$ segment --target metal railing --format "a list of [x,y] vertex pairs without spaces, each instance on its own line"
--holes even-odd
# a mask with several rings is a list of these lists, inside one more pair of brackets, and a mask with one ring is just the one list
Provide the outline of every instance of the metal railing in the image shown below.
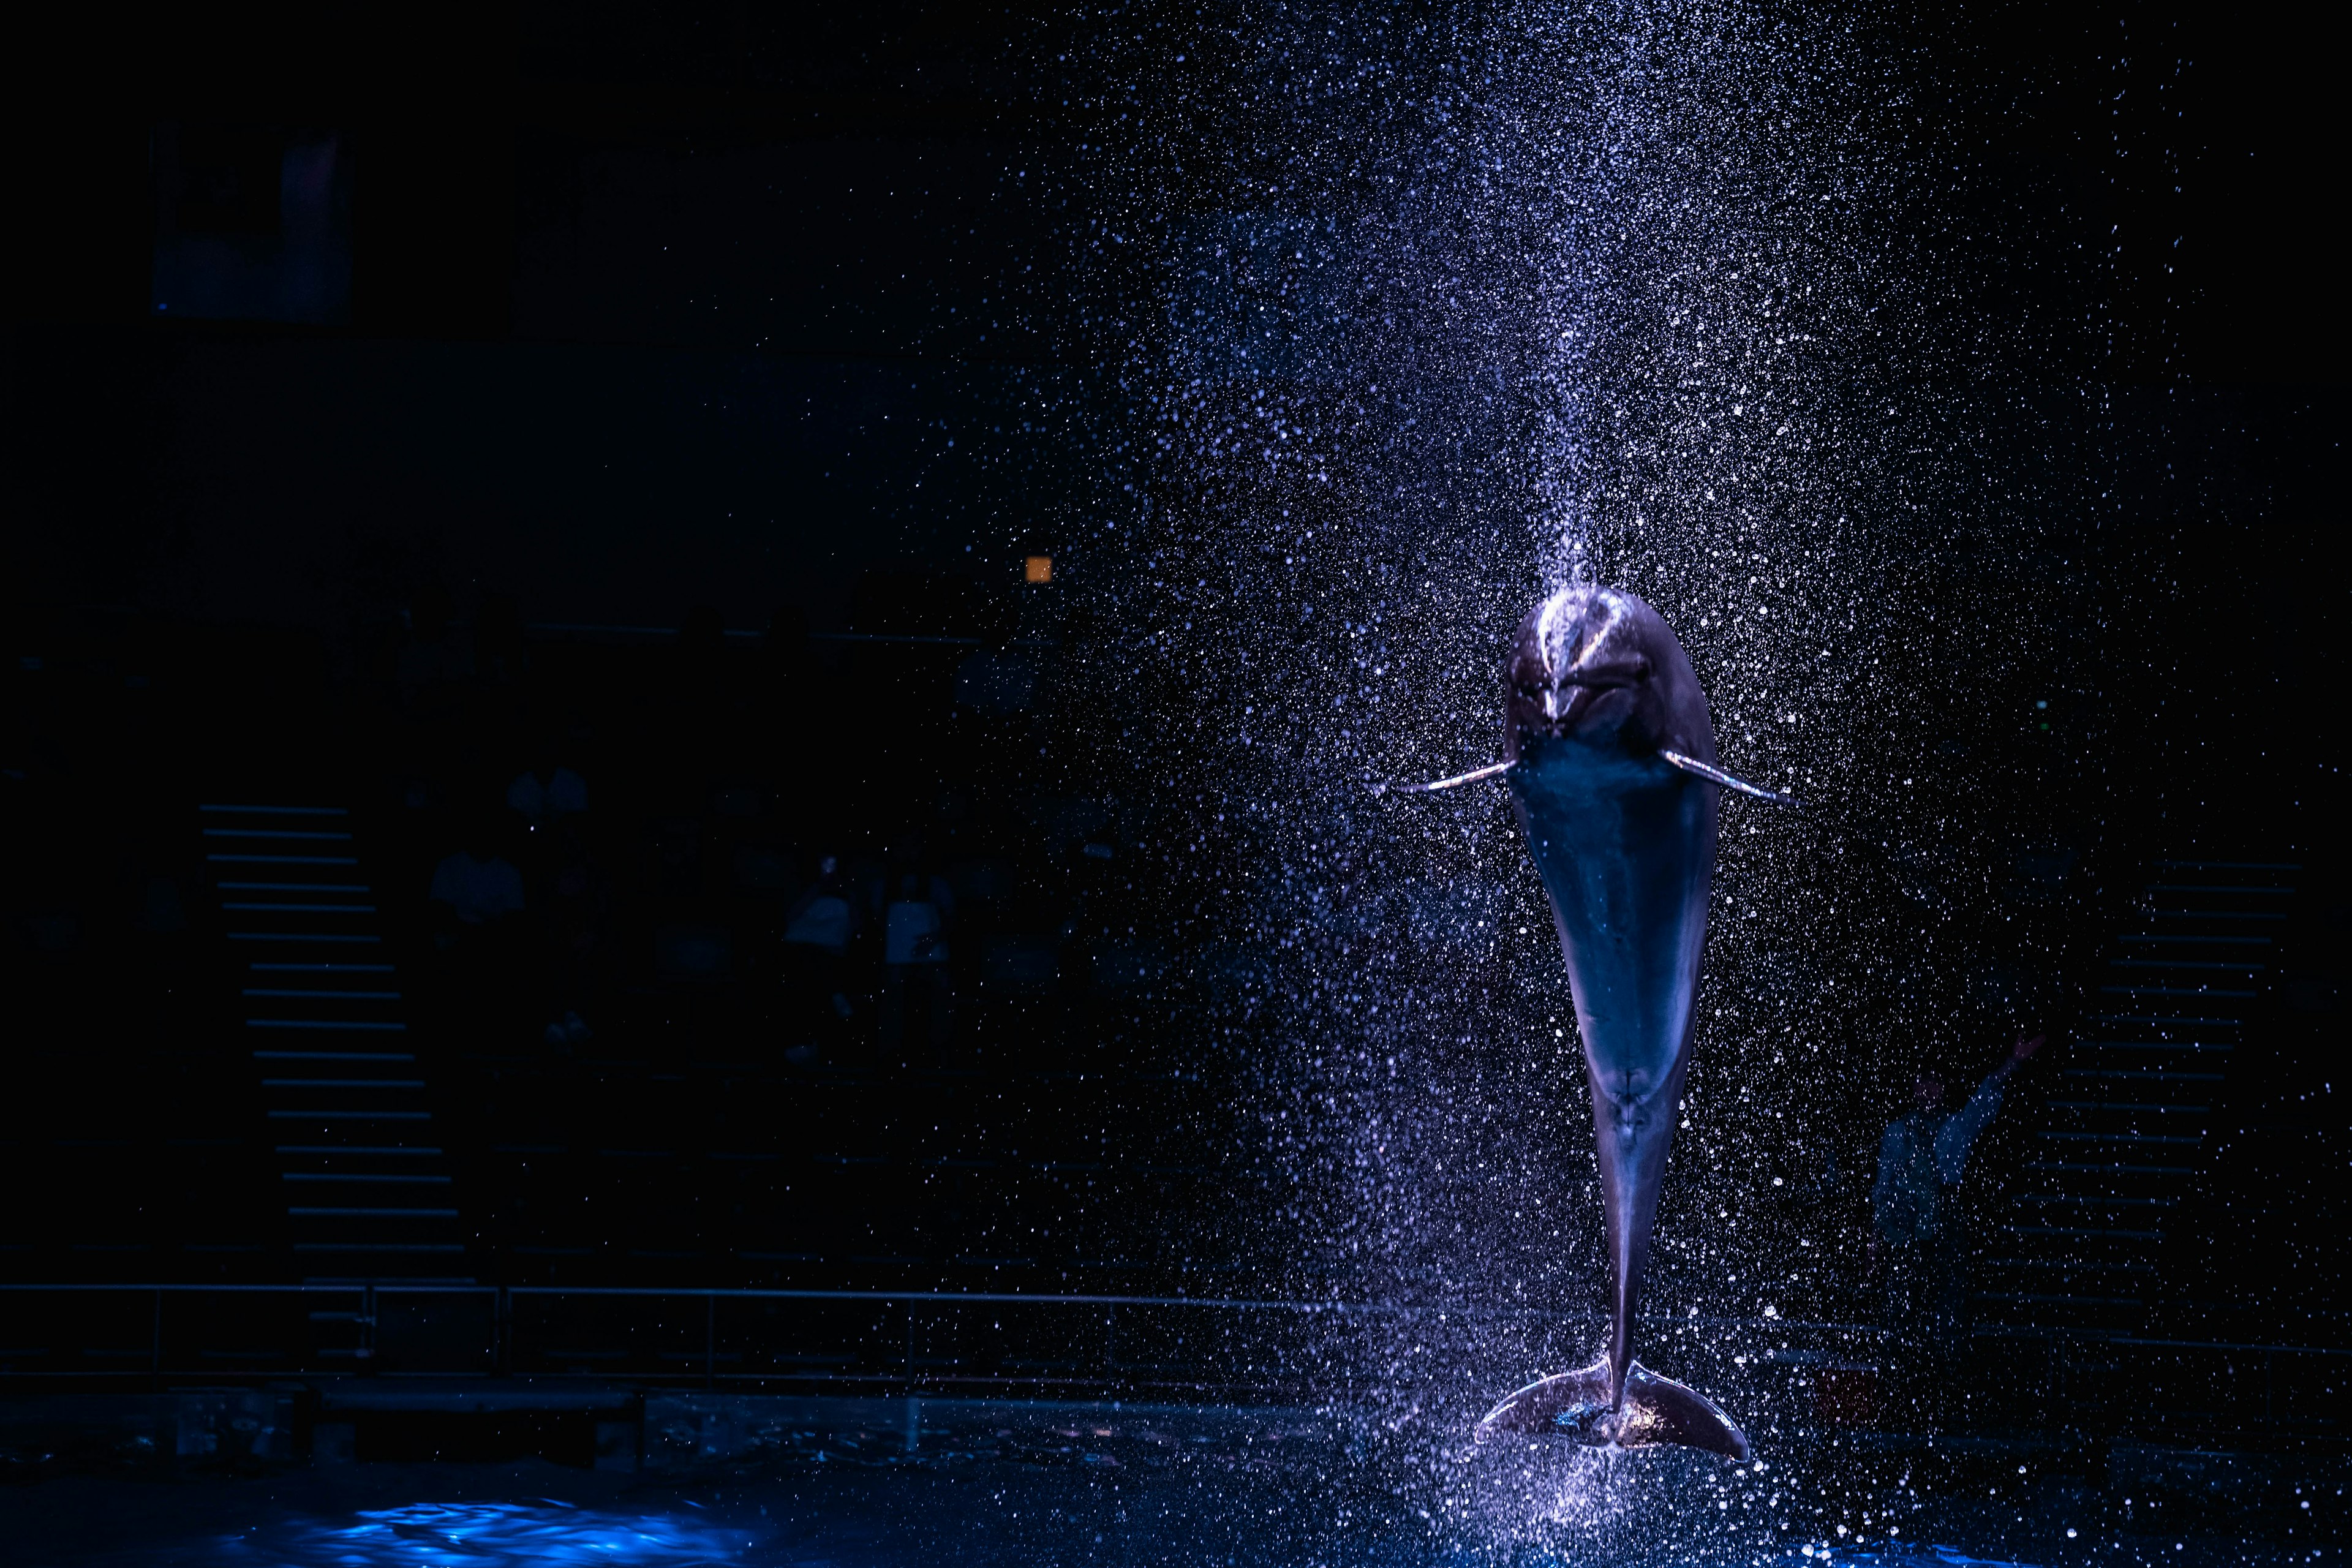
[[[352,1283],[347,1285],[0,1284],[0,1385],[46,1379],[142,1381],[368,1374],[580,1378],[705,1386],[835,1386],[879,1390],[1041,1388],[1183,1392],[1225,1398],[1409,1382],[1429,1364],[1478,1350],[1533,1366],[1587,1353],[1604,1320],[1596,1312],[1227,1298],[1010,1293]],[[1744,1366],[1798,1342],[1850,1356],[1880,1334],[1864,1326],[1774,1320],[1658,1319],[1658,1338]]]
[[[353,1376],[505,1378],[746,1391],[1076,1394],[1250,1402],[1422,1388],[1465,1367],[1552,1371],[1589,1357],[1603,1329],[1601,1314],[1526,1309],[1223,1298],[963,1292],[363,1283],[296,1285],[0,1284],[0,1389],[39,1385],[140,1387]],[[2352,1348],[1985,1327],[1978,1357],[2063,1425],[2084,1426],[2085,1411],[2172,1410],[2240,1422],[2330,1424],[2352,1373]],[[1841,1378],[1881,1363],[1886,1335],[1874,1325],[1783,1320],[1658,1318],[1644,1321],[1646,1355],[1725,1397],[1798,1410]]]

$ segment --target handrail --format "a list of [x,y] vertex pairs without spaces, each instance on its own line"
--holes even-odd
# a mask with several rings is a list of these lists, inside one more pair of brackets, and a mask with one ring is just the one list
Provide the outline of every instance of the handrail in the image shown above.
[[[1265,1319],[1515,1324],[1517,1331],[1605,1321],[1599,1311],[1566,1312],[1501,1303],[1475,1306],[1215,1297],[652,1286],[508,1286],[418,1280],[351,1283],[0,1282],[0,1298],[145,1297],[152,1304],[142,1346],[94,1346],[68,1330],[57,1351],[17,1352],[36,1363],[0,1365],[0,1387],[92,1386],[136,1378],[159,1395],[176,1380],[407,1376],[617,1381],[649,1387],[696,1382],[704,1389],[797,1387],[942,1389],[1090,1388],[1114,1396],[1152,1388],[1227,1398],[1384,1381],[1377,1368],[1336,1366],[1286,1331],[1269,1342],[1229,1315]],[[357,1300],[357,1310],[308,1314],[349,1323],[355,1343],[304,1343],[298,1334],[232,1357],[255,1363],[235,1372],[220,1364],[221,1351],[167,1354],[166,1301],[268,1298]],[[1652,1328],[1706,1333],[1719,1356],[1749,1347],[1741,1365],[1819,1359],[1791,1337],[1867,1355],[1888,1333],[1875,1325],[1769,1318],[1649,1318]],[[1034,1325],[1069,1342],[1046,1362],[960,1350],[957,1313],[985,1308],[1003,1317],[1022,1307],[1087,1312],[1103,1332],[1099,1345],[1071,1319]],[[719,1305],[724,1300],[865,1303],[886,1311],[880,1338],[870,1330],[847,1342],[803,1342],[791,1319],[721,1330]],[[2053,1349],[2068,1342],[2259,1358],[2263,1418],[2273,1417],[2282,1358],[2352,1355],[2352,1349],[2141,1338],[2115,1332],[2043,1331]],[[669,1346],[640,1342],[638,1352],[564,1345],[566,1311],[595,1300],[646,1302],[654,1315],[625,1313],[636,1330],[655,1326]],[[468,1302],[488,1320],[473,1331],[412,1344],[385,1310],[399,1299]],[[1128,1314],[1181,1310],[1222,1315],[1222,1332],[1192,1317],[1175,1336],[1192,1352],[1123,1353]],[[701,1320],[699,1334],[676,1344],[680,1306]],[[78,1363],[91,1354],[144,1363],[95,1368]],[[528,1300],[557,1310],[530,1312],[526,1331],[516,1309]],[[2000,1326],[1986,1326],[1971,1337],[2002,1338]]]
[[[385,1280],[329,1284],[314,1282],[259,1284],[0,1282],[0,1292],[318,1293],[373,1291],[379,1294],[501,1295],[505,1296],[847,1300],[939,1305],[967,1303],[1085,1306],[1190,1307],[1316,1314],[1458,1317],[1465,1318],[1500,1316],[1548,1321],[1596,1321],[1607,1318],[1601,1310],[1564,1310],[1506,1305],[1417,1304],[1210,1297],[965,1291],[881,1290],[664,1286],[507,1286]],[[1661,1315],[1642,1317],[1643,1323],[1662,1327],[1824,1331],[1881,1337],[1886,1331],[1878,1325],[1774,1318],[1672,1317]]]
[[471,1283],[387,1282],[358,1281],[347,1283],[248,1283],[0,1282],[0,1292],[278,1293],[396,1292],[445,1294],[460,1293],[494,1294],[506,1287]]
[[2183,1341],[2156,1339],[2116,1334],[2107,1340],[2107,1343],[2147,1347],[2240,1352],[2267,1354],[2309,1354],[2352,1357],[2352,1347],[2336,1347],[2274,1345],[2246,1342]]
[[[1601,1321],[1606,1315],[1597,1310],[1556,1310],[1508,1305],[1426,1304],[1246,1298],[1056,1293],[661,1286],[514,1286],[390,1281],[247,1283],[0,1281],[0,1295],[90,1294],[173,1296],[292,1295],[463,1296],[502,1299],[543,1298],[863,1301],[947,1309],[961,1305],[1178,1308],[1336,1316],[1460,1319],[1505,1317],[1522,1321],[1571,1322]],[[1972,1337],[2064,1339],[2142,1348],[2278,1355],[2352,1356],[2352,1347],[2154,1338],[2094,1329],[2031,1329],[1983,1324],[1969,1331]],[[1641,1320],[1651,1326],[1690,1329],[1843,1334],[1881,1340],[1887,1332],[1881,1325],[1779,1318],[1698,1318],[1655,1316]]]

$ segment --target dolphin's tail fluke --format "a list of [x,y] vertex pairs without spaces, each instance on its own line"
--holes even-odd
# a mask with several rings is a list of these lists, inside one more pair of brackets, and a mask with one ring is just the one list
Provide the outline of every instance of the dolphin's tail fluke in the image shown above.
[[1563,1436],[1587,1446],[1631,1448],[1665,1444],[1689,1446],[1745,1462],[1750,1449],[1745,1436],[1712,1401],[1687,1386],[1633,1364],[1627,1374],[1622,1409],[1611,1409],[1609,1363],[1604,1358],[1589,1366],[1533,1383],[1503,1400],[1480,1424],[1480,1433],[1510,1432]]

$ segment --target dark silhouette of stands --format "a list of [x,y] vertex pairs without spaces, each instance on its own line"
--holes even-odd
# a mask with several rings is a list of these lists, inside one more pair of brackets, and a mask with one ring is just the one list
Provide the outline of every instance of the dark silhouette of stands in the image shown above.
[[[1142,900],[1120,813],[1055,746],[1050,619],[923,577],[871,584],[851,637],[812,640],[791,616],[752,638],[698,615],[688,635],[522,631],[498,604],[470,630],[428,595],[405,630],[359,647],[331,702],[327,650],[303,636],[169,628],[199,656],[146,683],[124,683],[116,626],[9,673],[21,743],[11,753],[9,831],[24,850],[8,959],[27,1005],[26,1093],[14,1098],[7,1156],[21,1186],[63,1201],[21,1207],[0,1264],[12,1278],[850,1285],[954,1282],[1119,1289],[1212,1276],[1247,1250],[1205,1220],[1246,1142],[1156,1022],[1171,1000],[1167,954],[1129,931]],[[882,871],[908,844],[952,892],[952,1033],[886,1054],[879,1041]],[[823,850],[838,849],[866,918],[844,965],[851,1014],[814,1060],[786,1059],[812,999],[791,993],[781,938],[788,910]],[[528,882],[527,910],[493,963],[465,972],[429,898],[435,866],[488,810]],[[557,759],[589,780],[590,811],[535,834],[504,805],[518,774]],[[1022,660],[1018,686],[988,670],[979,702],[957,672],[977,649]],[[138,762],[106,739],[142,703],[151,727]],[[127,843],[118,888],[90,879],[110,837]],[[584,931],[591,959],[564,965]]]
[[2015,1244],[1985,1261],[1980,1299],[2003,1322],[2177,1335],[2210,1333],[2221,1304],[2168,1278],[2166,1252],[2188,1247],[2235,1078],[2245,1078],[2240,1057],[2263,1048],[2256,1029],[2276,984],[2279,950],[2303,865],[2284,860],[2159,859],[2103,963],[2083,1031],[2059,1067],[2003,1231]]
[[[2271,850],[2241,848],[2163,857],[2149,861],[2097,959],[2076,1035],[2021,1098],[2012,1173],[1988,1209],[1972,1298],[1980,1357],[2001,1363],[2015,1399],[2060,1395],[2080,1426],[2100,1409],[2127,1412],[2138,1427],[2200,1442],[2239,1429],[2252,1410],[2277,1435],[2329,1431],[2346,1322],[2330,1264],[2344,1222],[2334,1184],[2312,1179],[2346,1157],[2327,1042],[2341,1025],[2341,906],[2327,868]],[[2011,1426],[2024,1419],[2013,1404],[1999,1418]]]

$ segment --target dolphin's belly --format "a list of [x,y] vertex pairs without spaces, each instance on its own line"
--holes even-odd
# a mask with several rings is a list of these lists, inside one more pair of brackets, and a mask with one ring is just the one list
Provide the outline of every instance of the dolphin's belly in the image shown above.
[[1586,1051],[1597,1087],[1621,1104],[1641,1100],[1666,1082],[1688,1041],[1713,855],[1714,820],[1705,784],[1658,760],[1608,755],[1571,744],[1549,747],[1512,772],[1512,785],[1532,853],[1552,904]]

